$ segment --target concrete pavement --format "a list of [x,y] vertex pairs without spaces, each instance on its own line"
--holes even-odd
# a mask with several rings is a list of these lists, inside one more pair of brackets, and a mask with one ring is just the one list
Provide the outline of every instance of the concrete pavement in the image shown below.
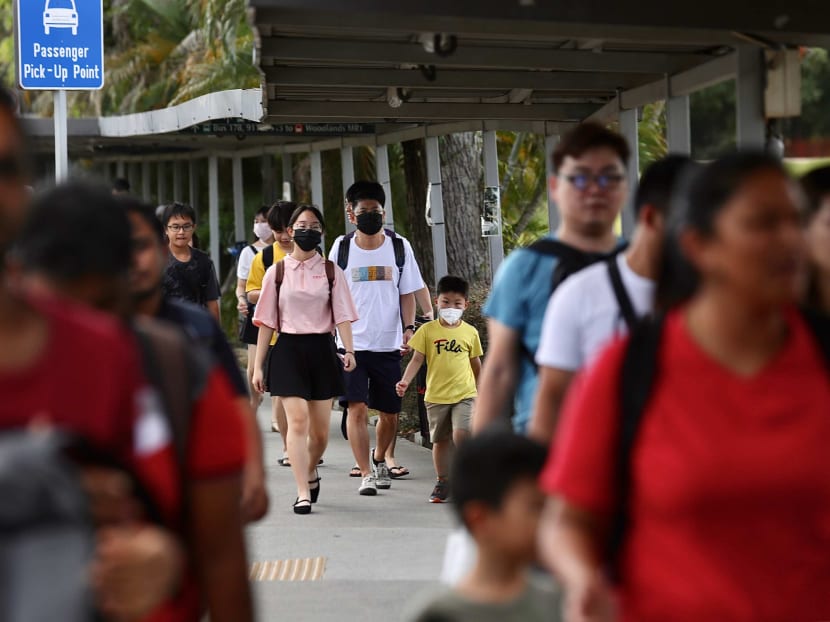
[[[259,621],[395,622],[402,608],[416,594],[437,584],[447,537],[454,525],[451,506],[430,504],[427,500],[435,482],[430,451],[399,438],[396,453],[398,463],[408,467],[412,474],[405,479],[393,480],[392,488],[373,497],[360,497],[357,492],[360,479],[347,477],[354,460],[349,444],[340,434],[340,411],[333,412],[329,447],[319,470],[322,479],[320,499],[309,516],[294,515],[291,506],[297,496],[291,470],[276,463],[282,455],[282,437],[270,431],[270,402],[266,399],[258,414],[265,444],[266,474],[271,501],[270,513],[258,524],[248,529],[249,556],[262,580],[252,581]],[[321,579],[303,581],[267,580],[274,576],[289,575],[297,567],[296,576],[323,574]],[[313,561],[295,563],[291,560],[308,560]]]

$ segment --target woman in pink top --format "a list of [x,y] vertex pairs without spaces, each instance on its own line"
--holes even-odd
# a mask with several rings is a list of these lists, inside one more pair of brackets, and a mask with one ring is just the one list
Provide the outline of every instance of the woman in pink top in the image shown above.
[[[288,420],[288,454],[297,485],[297,498],[292,508],[296,514],[309,514],[320,493],[320,479],[316,466],[327,445],[332,398],[344,393],[341,368],[350,373],[355,367],[351,323],[359,318],[342,270],[316,252],[324,230],[323,215],[315,206],[300,205],[291,217],[288,230],[294,242],[294,249],[285,259],[270,267],[266,273],[253,321],[259,328],[253,385],[260,393],[265,391],[263,368],[271,339],[275,331],[280,335],[271,351],[268,366],[268,390],[282,399]],[[333,334],[336,326],[347,351],[341,363],[337,354]]]

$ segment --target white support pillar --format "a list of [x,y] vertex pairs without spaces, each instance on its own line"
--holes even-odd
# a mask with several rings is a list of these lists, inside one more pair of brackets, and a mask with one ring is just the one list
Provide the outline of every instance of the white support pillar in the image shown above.
[[390,171],[387,145],[378,145],[375,150],[376,170],[377,181],[383,188],[386,198],[384,209],[385,213],[385,226],[390,229],[394,230],[394,217]]
[[669,153],[690,156],[691,152],[690,111],[689,96],[684,94],[683,96],[671,97],[667,100],[667,140]]
[[209,252],[218,275],[220,269],[220,242],[219,217],[218,158],[212,154],[208,159],[208,177],[209,199],[209,222],[210,244]]
[[232,158],[232,175],[233,197],[234,223],[235,241],[244,241],[246,238],[246,232],[244,208],[244,187],[243,180],[242,159],[239,155]]
[[151,163],[145,160],[142,164],[142,171],[141,175],[142,179],[142,199],[146,202],[150,202],[152,198],[151,193]]
[[635,223],[632,206],[634,197],[639,180],[638,125],[638,109],[621,110],[619,119],[620,131],[627,141],[631,152],[628,169],[629,202],[624,206],[621,216],[623,238],[630,239]]
[[766,123],[764,111],[765,65],[763,51],[760,47],[747,44],[737,45],[737,78],[736,82],[737,144],[738,149],[764,149],[766,141]]
[[282,199],[286,201],[291,201],[293,196],[293,170],[292,155],[284,151],[281,155],[282,179]]
[[188,161],[188,203],[198,214],[199,210],[198,205],[199,201],[198,192],[198,161],[193,159]]
[[[491,130],[483,132],[484,186],[491,186],[500,187],[500,182],[498,166],[498,162],[497,139],[496,132]],[[503,238],[501,234],[502,218],[501,204],[498,213],[500,233],[498,236],[492,236],[488,238],[490,259],[491,277],[495,276],[497,270],[504,258]]]
[[[323,192],[321,151],[313,151],[310,153],[311,169],[311,191],[312,203],[318,207],[323,212]],[[325,237],[321,242],[324,252],[326,248]]]
[[53,115],[54,133],[54,143],[55,183],[61,183],[67,181],[69,174],[68,136],[67,91],[62,89],[54,92],[54,111]]
[[156,164],[157,182],[157,204],[167,204],[171,202],[167,192],[166,163],[162,161],[158,161]]
[[177,159],[173,164],[173,201],[183,203],[183,162]]
[[432,221],[431,230],[434,260],[434,282],[436,283],[448,273],[448,266],[445,227],[442,191],[439,142],[438,137],[426,137],[427,173],[429,184],[429,193],[428,197],[430,208],[429,215]]
[[560,217],[558,208],[550,193],[549,186],[549,179],[555,175],[553,168],[552,155],[560,141],[560,135],[549,135],[545,137],[545,159],[546,169],[545,190],[547,198],[548,212],[549,232],[551,236],[555,234],[560,224]]
[[[346,190],[355,182],[353,148],[351,147],[341,147],[341,166],[343,191],[345,195]],[[355,227],[346,217],[345,224],[346,234],[356,229]]]

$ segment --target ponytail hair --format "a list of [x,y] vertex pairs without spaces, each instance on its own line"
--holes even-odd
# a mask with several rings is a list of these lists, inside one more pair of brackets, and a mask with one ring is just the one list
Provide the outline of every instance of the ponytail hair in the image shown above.
[[673,196],[668,224],[661,254],[661,266],[657,284],[655,306],[657,311],[664,313],[685,303],[692,298],[700,286],[701,276],[696,268],[684,254],[680,246],[681,235],[687,231],[694,231],[706,239],[715,236],[715,222],[718,215],[749,178],[761,172],[770,171],[789,177],[779,159],[765,153],[756,151],[730,153],[698,170],[690,171],[678,186]]

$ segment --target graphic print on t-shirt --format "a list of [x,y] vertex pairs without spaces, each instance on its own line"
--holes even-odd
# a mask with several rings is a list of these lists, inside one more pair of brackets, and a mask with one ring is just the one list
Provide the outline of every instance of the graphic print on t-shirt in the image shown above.
[[462,344],[457,343],[455,339],[448,340],[448,339],[441,338],[433,341],[437,355],[441,355],[442,352],[459,354],[464,351]]
[[394,281],[394,268],[390,266],[366,266],[364,267],[356,267],[351,269],[352,282]]

